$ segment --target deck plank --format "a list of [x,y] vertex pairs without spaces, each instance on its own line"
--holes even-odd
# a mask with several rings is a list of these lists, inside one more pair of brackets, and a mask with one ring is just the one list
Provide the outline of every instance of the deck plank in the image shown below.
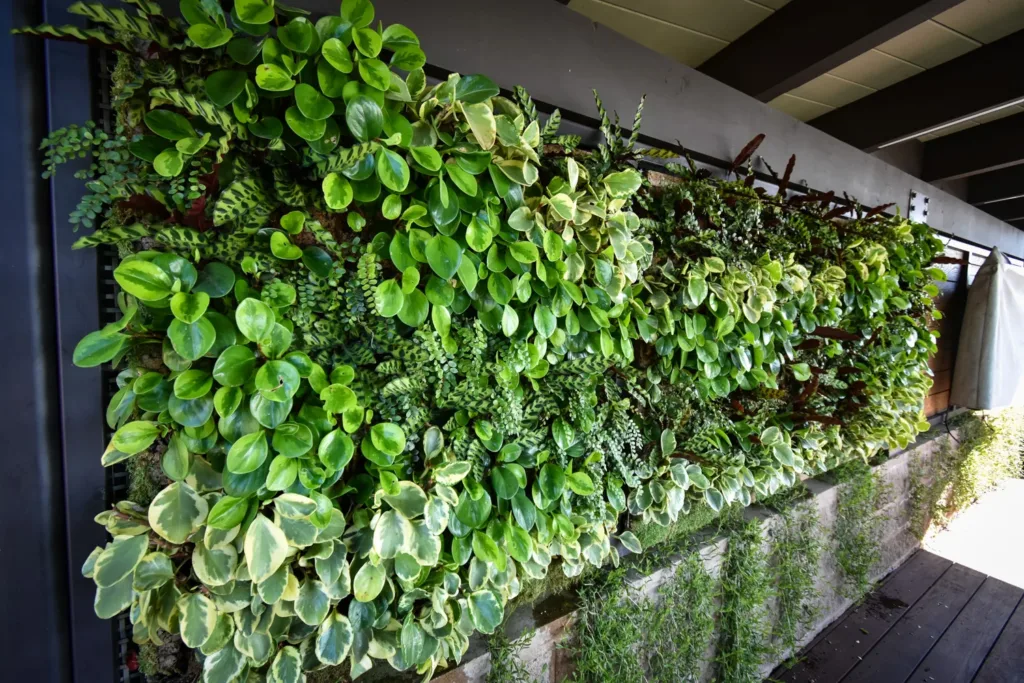
[[917,683],[970,683],[980,668],[986,656],[999,636],[1024,592],[1019,588],[989,576],[910,677],[910,681]]
[[953,565],[925,594],[884,636],[843,679],[843,683],[902,683],[910,676],[976,592],[986,578],[984,574],[960,565]]
[[1017,606],[982,665],[975,678],[973,683],[1024,683],[1024,598],[1017,605]]
[[878,590],[869,595],[859,606],[839,619],[831,628],[824,631],[809,644],[801,660],[788,670],[782,665],[774,672],[773,679],[790,683],[832,682],[840,680],[928,590],[952,565],[951,561],[921,549],[889,576]]

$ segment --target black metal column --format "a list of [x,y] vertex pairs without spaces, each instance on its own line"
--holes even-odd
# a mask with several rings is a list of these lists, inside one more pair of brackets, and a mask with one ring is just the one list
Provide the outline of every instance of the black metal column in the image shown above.
[[59,423],[60,400],[56,371],[56,324],[53,301],[52,234],[46,187],[39,177],[38,141],[46,130],[46,91],[43,43],[9,35],[11,28],[42,20],[42,10],[28,2],[8,2],[0,17],[0,79],[6,91],[0,101],[0,195],[2,242],[0,253],[0,342],[2,378],[0,393],[0,432],[3,436],[3,464],[0,488],[0,559],[3,567],[0,593],[4,615],[0,622],[4,676],[8,680],[32,680],[46,683],[70,681],[70,633],[68,613],[67,553]]
[[[109,621],[100,619],[93,613],[94,583],[80,575],[80,566],[93,547],[106,543],[106,531],[91,519],[107,505],[106,475],[98,460],[104,446],[104,412],[101,373],[99,369],[79,369],[72,365],[72,352],[79,338],[100,327],[97,256],[94,249],[70,250],[76,236],[67,220],[83,193],[82,182],[73,177],[74,168],[62,168],[50,182],[50,229],[52,234],[54,279],[52,304],[56,319],[56,354],[54,358],[60,389],[60,430],[65,513],[63,520],[67,552],[66,580],[69,588],[68,623],[70,627],[72,680],[81,683],[113,681],[114,674],[113,630]],[[94,75],[90,66],[89,49],[73,43],[45,41],[47,102],[46,125],[49,130],[88,121],[93,115]],[[44,0],[44,21],[55,24],[75,23],[82,18],[66,13],[72,0]]]

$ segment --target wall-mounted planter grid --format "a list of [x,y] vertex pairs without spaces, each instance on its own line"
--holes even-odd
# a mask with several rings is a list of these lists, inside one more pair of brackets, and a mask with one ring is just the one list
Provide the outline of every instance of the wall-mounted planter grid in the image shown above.
[[[79,680],[98,680],[87,674],[100,670],[89,663],[98,659],[113,660],[113,680],[122,683],[132,683],[143,679],[132,662],[131,627],[127,617],[123,615],[112,623],[111,654],[100,654],[86,646],[79,645],[75,652],[74,664]],[[117,252],[112,248],[104,248],[94,255],[99,326],[114,321],[120,315],[115,302],[116,286],[112,273],[117,264]],[[111,126],[110,105],[108,100],[110,63],[107,54],[93,51],[89,64],[93,79],[90,84],[92,116],[109,130]],[[84,631],[109,628],[90,615],[90,619],[81,619],[82,605],[91,606],[91,595],[74,588],[71,592],[72,610],[78,618],[72,620],[72,643],[88,643],[97,641],[96,636],[80,637]],[[67,515],[69,520],[68,555],[69,572],[73,577],[82,561],[77,552],[83,541],[75,538],[73,519],[90,516],[96,509],[85,510],[73,500],[81,500],[69,495]],[[123,466],[105,469],[104,496],[106,505],[125,498],[128,487],[128,476]],[[108,367],[92,380],[77,377],[76,384],[100,381],[92,395],[100,395],[97,409],[93,405],[93,414],[100,414],[115,391],[114,373]],[[564,120],[563,131],[582,135],[585,141],[596,139],[595,120],[577,113],[563,111]],[[64,441],[74,443],[76,449],[94,453],[102,448],[94,434],[76,433],[73,427],[65,426]],[[55,235],[66,236],[68,226],[64,222],[68,197],[62,196],[55,204],[53,220]],[[695,159],[703,165],[719,172],[730,163],[706,154],[694,154]],[[69,355],[78,335],[62,329],[61,341]],[[82,398],[67,387],[62,398],[65,404],[77,403]],[[642,137],[641,141],[653,146],[668,147],[674,146],[650,137]],[[60,6],[52,15],[61,14],[67,2],[51,0],[47,3],[48,8]],[[771,186],[772,177],[760,172],[757,185]],[[53,60],[51,69],[71,68],[65,56],[65,61]],[[63,182],[57,192],[75,192],[74,183]],[[440,80],[447,74],[443,69],[432,69],[427,73]],[[66,309],[58,312],[58,318],[79,315]],[[55,250],[67,252],[66,240],[55,245]],[[747,140],[733,140],[733,151],[738,150]],[[105,428],[101,437],[105,442],[112,435]],[[554,107],[538,104],[542,110],[549,111]],[[81,312],[94,317],[94,310]],[[95,457],[88,461],[96,469]]]

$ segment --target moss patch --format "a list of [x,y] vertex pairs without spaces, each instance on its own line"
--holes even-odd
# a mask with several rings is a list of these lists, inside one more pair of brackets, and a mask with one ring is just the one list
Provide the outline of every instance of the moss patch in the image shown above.
[[665,527],[652,523],[644,522],[636,518],[630,519],[630,529],[636,536],[644,550],[657,546],[678,541],[687,537],[696,532],[710,526],[720,515],[703,503],[696,504],[689,514],[680,517],[677,522]]

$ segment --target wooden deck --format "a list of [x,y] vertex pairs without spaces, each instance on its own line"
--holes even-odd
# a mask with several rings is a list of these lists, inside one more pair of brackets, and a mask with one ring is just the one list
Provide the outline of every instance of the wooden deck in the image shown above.
[[779,667],[769,679],[793,683],[1024,683],[1024,590],[925,551],[921,549],[886,579],[880,587],[811,642],[791,669]]

